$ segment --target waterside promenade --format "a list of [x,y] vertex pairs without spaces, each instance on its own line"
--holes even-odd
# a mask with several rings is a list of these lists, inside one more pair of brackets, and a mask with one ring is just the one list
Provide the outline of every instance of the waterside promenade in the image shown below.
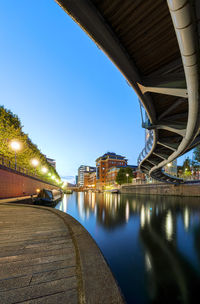
[[110,270],[96,244],[85,229],[75,220],[70,216],[55,209],[35,206],[6,203],[0,199],[0,302],[5,304],[14,303],[107,303],[124,303],[122,296]]

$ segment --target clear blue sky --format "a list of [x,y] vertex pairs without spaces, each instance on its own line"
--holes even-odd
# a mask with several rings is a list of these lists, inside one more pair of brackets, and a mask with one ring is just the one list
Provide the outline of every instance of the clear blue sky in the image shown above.
[[62,176],[77,175],[77,169],[81,164],[94,165],[97,157],[108,151],[115,152],[126,156],[129,160],[129,164],[136,164],[137,157],[144,145],[144,131],[141,127],[141,121],[138,101],[135,93],[127,84],[124,78],[108,58],[53,0],[14,0],[6,1],[0,0],[0,103],[19,116],[24,126],[24,132],[28,133],[33,142],[38,145],[41,151],[48,156],[56,159],[58,173]]

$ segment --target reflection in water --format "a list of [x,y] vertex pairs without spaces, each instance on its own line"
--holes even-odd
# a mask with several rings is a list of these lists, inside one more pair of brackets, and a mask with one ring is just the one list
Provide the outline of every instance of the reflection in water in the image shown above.
[[59,206],[59,210],[63,211],[63,212],[67,213],[67,209],[68,205],[69,196],[65,195],[64,196]]
[[189,210],[186,206],[185,208],[184,211],[184,226],[186,231],[188,231],[189,225]]
[[89,193],[75,193],[72,195],[64,196],[63,201],[58,204],[57,208],[70,214],[80,221],[91,234],[101,249],[109,264],[123,292],[128,303],[200,303],[199,291],[200,287],[200,199],[192,199],[172,197],[150,197],[130,195],[122,195],[106,193],[101,194]]
[[77,198],[78,206],[78,210],[80,218],[84,220],[85,218],[85,210],[86,212],[84,205],[84,194],[83,192],[79,192],[78,195],[78,200]]
[[125,216],[125,217],[127,223],[129,219],[129,203],[127,199],[126,203]]
[[152,265],[150,257],[148,253],[146,251],[145,256],[145,261],[146,269],[148,272],[152,270]]
[[167,240],[170,241],[172,240],[173,230],[173,223],[172,214],[170,210],[169,210],[166,216],[166,221],[165,225],[166,235]]
[[145,224],[145,209],[143,205],[142,204],[140,215],[140,220],[141,228],[143,228]]

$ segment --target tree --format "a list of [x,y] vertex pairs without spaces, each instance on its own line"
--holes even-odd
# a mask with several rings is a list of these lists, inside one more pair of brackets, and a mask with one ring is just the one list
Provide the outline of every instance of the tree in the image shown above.
[[[116,177],[116,182],[121,185],[122,184],[127,183],[127,179],[129,184],[130,182],[131,184],[133,176],[133,172],[131,168],[129,167],[122,167],[118,172],[117,176]],[[127,175],[128,173],[128,177]]]
[[185,178],[186,176],[186,178],[190,176],[191,176],[191,162],[189,158],[186,158],[183,164],[183,174]]

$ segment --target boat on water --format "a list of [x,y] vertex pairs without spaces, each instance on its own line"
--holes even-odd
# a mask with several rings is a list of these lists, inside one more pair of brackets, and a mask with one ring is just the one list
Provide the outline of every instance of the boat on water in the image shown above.
[[104,192],[113,193],[120,193],[119,189],[112,189],[108,190],[104,190]]
[[63,195],[63,191],[62,190],[52,189],[54,190],[45,189],[41,189],[34,201],[35,206],[36,205],[49,206],[54,206],[62,199]]
[[73,192],[73,190],[68,189],[63,192],[66,194],[72,194]]

